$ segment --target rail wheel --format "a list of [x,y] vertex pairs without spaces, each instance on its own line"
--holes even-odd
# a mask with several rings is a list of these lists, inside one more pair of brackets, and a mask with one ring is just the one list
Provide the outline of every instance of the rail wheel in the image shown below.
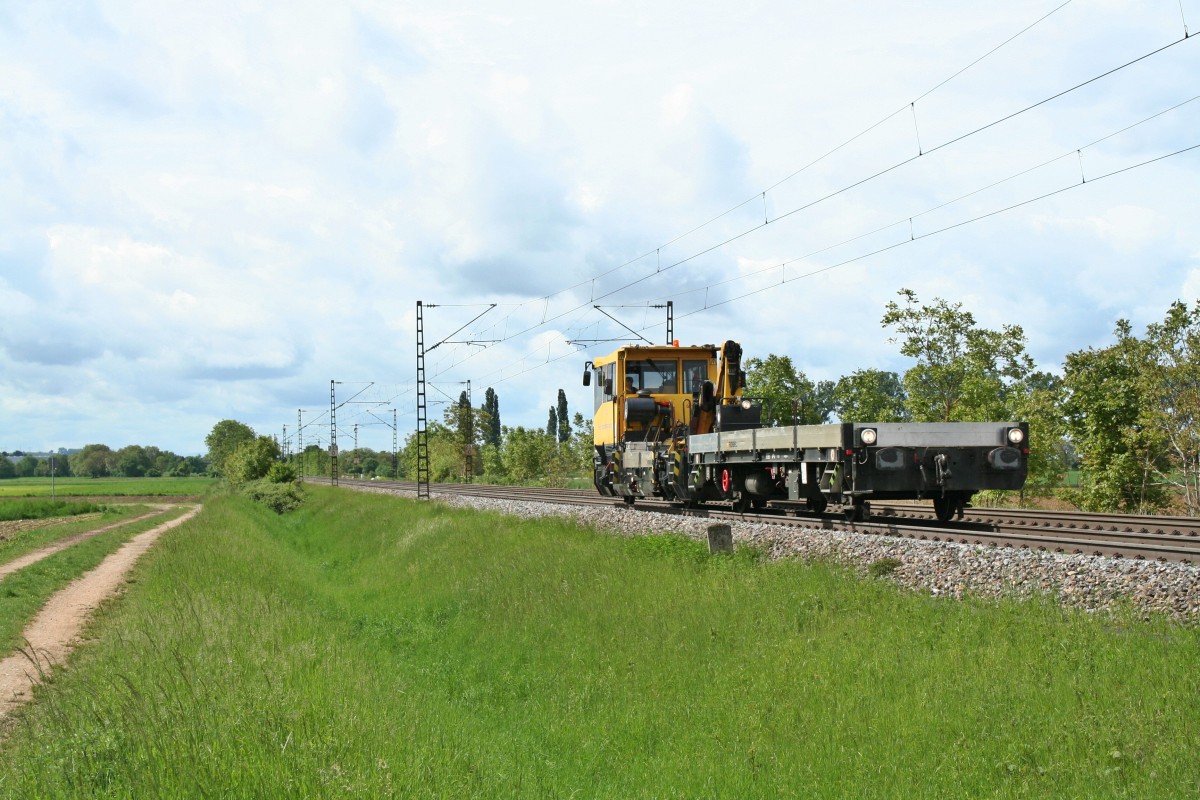
[[760,510],[764,509],[767,505],[767,498],[753,498],[751,502],[752,507],[756,510]]
[[746,494],[741,494],[734,499],[732,505],[732,510],[736,513],[743,514],[751,507],[751,500]]
[[807,498],[806,504],[808,509],[818,514],[824,513],[828,505],[828,499],[823,495],[815,495]]
[[955,503],[948,497],[938,497],[933,500],[936,519],[941,523],[947,523],[953,516],[956,509]]
[[633,506],[635,502],[635,497],[631,495],[622,496],[622,499],[625,504],[629,506]]

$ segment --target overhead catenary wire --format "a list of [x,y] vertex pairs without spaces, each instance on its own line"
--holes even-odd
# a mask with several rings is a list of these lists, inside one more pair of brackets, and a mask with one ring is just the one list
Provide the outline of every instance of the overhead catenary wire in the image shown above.
[[[1065,89],[932,147],[920,154],[908,157],[854,182],[778,215],[768,222],[758,223],[713,245],[707,247],[597,296],[592,300],[601,300],[623,292],[672,269],[690,262],[755,232],[770,224],[804,211],[885,175],[917,160],[961,142],[1035,109],[1130,67],[1188,40],[1185,36],[1172,41]],[[590,305],[585,302],[552,317],[543,317],[542,321],[505,336],[504,341],[524,335]],[[469,354],[457,363],[462,363],[485,351],[486,347]],[[553,294],[538,299],[539,303]],[[655,251],[650,251],[639,258],[643,258]]]
[[[790,282],[822,273],[928,238],[1060,194],[1142,167],[1195,150],[1200,148],[1199,143],[1094,177],[1086,182],[1074,183],[1004,207],[907,239],[892,244],[788,279],[784,282]],[[776,288],[777,284],[772,284],[726,300],[706,305],[706,307],[678,315],[678,318],[684,318]]]
[[[544,296],[517,304],[517,308],[536,302],[541,302],[587,285],[649,257],[716,222],[761,197],[765,200],[765,194],[779,187],[853,143],[912,106],[916,102],[927,97],[1043,22],[1071,3],[1073,0],[1067,0],[1037,19],[921,94],[914,100],[870,125],[764,189],[756,192],[748,198],[688,230],[639,255],[597,274]],[[527,333],[539,326],[502,337],[506,340]],[[589,297],[589,303],[610,295],[603,295],[599,298]],[[541,325],[558,318],[543,319]]]
[[[1072,150],[1024,169],[993,182],[916,213],[906,216],[863,233],[820,248],[800,256],[754,271],[685,291],[672,294],[670,298],[677,298],[724,286],[754,277],[878,234],[908,222],[911,240],[918,238],[911,227],[914,220],[1034,172],[1058,161],[1075,156],[1080,158],[1082,167],[1082,152],[1113,137],[1126,132],[1200,99],[1200,94],[1160,111]],[[1081,173],[1081,184],[1088,182]]]

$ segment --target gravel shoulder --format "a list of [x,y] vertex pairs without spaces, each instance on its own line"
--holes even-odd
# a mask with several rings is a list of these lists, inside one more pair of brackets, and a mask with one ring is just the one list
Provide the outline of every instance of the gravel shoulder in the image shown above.
[[[201,510],[196,506],[183,515],[137,535],[106,558],[94,569],[82,575],[61,591],[54,594],[22,634],[27,642],[24,648],[0,661],[0,720],[31,698],[33,687],[65,661],[79,640],[79,636],[94,610],[104,601],[116,593],[125,577],[142,554],[146,552],[163,533],[189,520]],[[124,520],[122,526],[134,520]]]
[[[1200,567],[1178,563],[1059,554],[1032,550],[918,540],[842,531],[815,530],[763,523],[732,522],[734,543],[759,547],[771,557],[834,561],[867,576],[869,565],[886,558],[900,562],[885,578],[904,587],[935,596],[962,599],[968,596],[993,599],[1049,597],[1064,607],[1094,612],[1110,612],[1127,605],[1141,615],[1160,613],[1187,624],[1200,624]],[[627,535],[676,532],[707,542],[707,519],[657,515],[621,508],[581,507],[454,495],[438,495],[435,500],[453,505],[498,511],[520,517],[555,515],[572,518],[582,524]],[[349,488],[415,497],[412,491],[374,487]]]

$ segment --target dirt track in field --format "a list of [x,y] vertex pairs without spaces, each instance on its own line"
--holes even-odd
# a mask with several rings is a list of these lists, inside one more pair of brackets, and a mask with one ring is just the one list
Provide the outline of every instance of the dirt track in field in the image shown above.
[[[190,519],[200,511],[200,506],[196,506],[183,515],[137,535],[103,560],[96,568],[82,575],[52,597],[24,631],[25,647],[0,661],[0,720],[31,698],[33,687],[47,674],[63,663],[79,640],[79,636],[94,610],[104,601],[116,593],[125,577],[142,554],[146,552],[163,533]],[[10,565],[4,565],[0,570],[7,570]]]
[[77,543],[122,526],[134,523],[163,514],[168,509],[164,507],[158,510],[95,529],[79,533],[27,554],[0,566],[0,581],[8,575],[69,547]]

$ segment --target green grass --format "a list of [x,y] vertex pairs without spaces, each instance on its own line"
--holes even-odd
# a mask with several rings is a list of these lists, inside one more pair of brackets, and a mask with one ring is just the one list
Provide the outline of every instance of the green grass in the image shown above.
[[118,522],[126,518],[149,512],[149,508],[143,505],[132,504],[128,505],[105,505],[101,517],[81,520],[66,520],[31,529],[9,534],[6,538],[0,539],[0,564],[6,563],[22,555],[64,538]]
[[[62,497],[87,496],[196,496],[205,494],[216,483],[216,479],[205,477],[163,478],[95,478],[67,477],[54,479],[54,495]],[[17,478],[0,480],[0,497],[14,497],[51,496],[51,478]]]
[[989,604],[931,599],[828,566],[762,562],[753,552],[715,558],[687,539],[602,537],[559,520],[528,521],[311,486],[306,507],[283,518],[240,497],[214,497],[199,518],[167,535],[139,569],[137,582],[92,632],[99,638],[20,715],[0,759],[0,793],[11,796],[210,797],[1174,797],[1200,792],[1200,633],[1159,620],[1148,624],[1065,613],[1049,602]]
[[78,543],[0,579],[0,655],[11,653],[22,643],[20,634],[49,598],[81,574],[94,568],[107,556],[135,535],[180,515],[187,509],[182,509],[119,527]]
[[19,500],[0,503],[0,521],[31,520],[75,516],[103,511],[103,506],[90,502],[53,500]]

